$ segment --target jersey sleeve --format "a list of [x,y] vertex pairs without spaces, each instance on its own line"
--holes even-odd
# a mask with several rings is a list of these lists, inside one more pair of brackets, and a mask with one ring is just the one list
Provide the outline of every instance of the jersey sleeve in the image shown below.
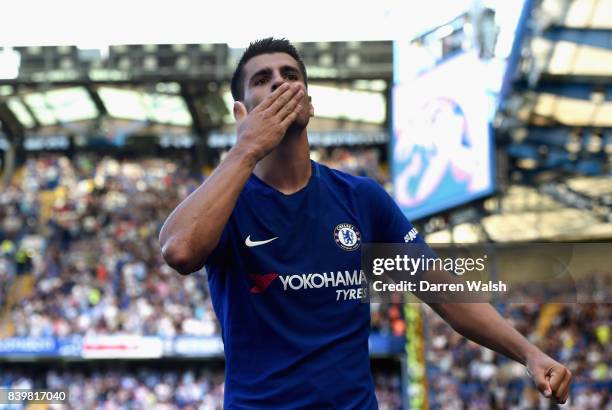
[[[375,243],[398,244],[415,245],[403,247],[408,257],[415,258],[438,258],[437,254],[431,249],[422,236],[407,218],[394,200],[377,182],[371,180],[370,193],[370,211],[372,216],[373,232],[373,239]],[[420,277],[426,273],[421,269],[414,273]]]
[[231,243],[230,239],[231,233],[231,229],[230,225],[232,217],[230,215],[230,219],[225,225],[218,243],[205,262],[206,271],[211,271],[211,267],[215,270],[223,270],[229,262],[231,257]]
[[424,243],[425,241],[417,230],[407,218],[393,199],[377,182],[367,179],[367,194],[370,200],[370,209],[373,226],[374,238],[374,242],[381,243]]

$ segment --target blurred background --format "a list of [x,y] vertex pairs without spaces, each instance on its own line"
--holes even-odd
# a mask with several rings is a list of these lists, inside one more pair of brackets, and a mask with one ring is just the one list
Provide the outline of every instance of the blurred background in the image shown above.
[[[223,353],[218,324],[210,303],[205,270],[183,278],[163,263],[156,235],[169,212],[209,175],[236,139],[229,79],[248,41],[272,35],[293,41],[306,63],[315,115],[308,128],[312,159],[350,173],[370,176],[385,187],[429,243],[590,242],[612,240],[612,0],[430,1],[418,7],[391,0],[365,6],[315,1],[290,12],[273,2],[263,11],[249,4],[237,15],[227,5],[189,10],[182,0],[168,11],[112,1],[105,8],[84,10],[76,3],[60,13],[52,6],[25,2],[12,6],[0,34],[0,387],[66,389],[71,397],[69,409],[221,409],[223,396]],[[425,305],[372,304],[371,366],[381,409],[554,409],[540,398],[523,367],[460,337]],[[593,271],[588,304],[497,304],[499,311],[533,342],[571,369],[575,380],[567,409],[612,409],[612,371],[610,283],[611,271]],[[19,16],[29,13],[31,30],[25,29]]]

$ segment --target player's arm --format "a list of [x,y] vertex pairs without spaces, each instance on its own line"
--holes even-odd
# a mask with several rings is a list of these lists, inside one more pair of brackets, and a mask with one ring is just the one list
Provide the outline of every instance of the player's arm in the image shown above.
[[[500,316],[490,303],[459,303],[466,300],[468,295],[473,301],[474,295],[461,292],[438,292],[434,294],[417,290],[412,293],[426,303],[458,332],[467,338],[521,363],[527,367],[538,388],[545,396],[553,398],[561,403],[566,401],[572,376],[569,370],[548,356],[525,339],[522,335]],[[382,188],[375,184],[364,185],[371,188],[364,197],[372,199],[371,207],[373,220],[377,222],[378,231],[375,240],[381,243],[400,243],[406,240],[404,236],[414,228],[394,201]],[[444,271],[438,271],[434,269],[419,274],[430,283],[449,284],[461,282],[461,277]],[[411,250],[409,256],[413,257],[415,252],[424,252],[435,257],[435,253],[427,247],[423,249],[424,240],[419,234],[416,239],[408,238],[416,245]],[[486,294],[480,295],[486,298]]]
[[568,397],[572,374],[567,368],[551,358],[527,340],[503,318],[499,314],[489,303],[430,303],[429,305],[448,323],[458,332],[469,339],[508,357],[526,366],[538,389],[542,394],[555,400],[559,403],[565,403]]
[[301,108],[298,104],[303,93],[303,85],[284,83],[259,104],[248,115],[244,105],[240,102],[235,103],[234,112],[237,122],[237,142],[213,173],[193,192],[180,203],[167,218],[160,232],[159,239],[163,257],[170,266],[182,274],[188,274],[201,268],[218,243],[224,228],[234,208],[240,193],[258,161],[279,144],[290,124],[295,120],[297,113]]

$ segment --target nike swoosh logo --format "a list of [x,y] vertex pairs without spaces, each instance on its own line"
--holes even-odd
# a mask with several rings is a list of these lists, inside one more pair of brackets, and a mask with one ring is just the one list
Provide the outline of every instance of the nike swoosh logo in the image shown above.
[[257,241],[253,241],[250,239],[250,235],[246,237],[245,244],[248,247],[254,247],[266,244],[276,239],[278,239],[278,237],[275,237],[267,240]]

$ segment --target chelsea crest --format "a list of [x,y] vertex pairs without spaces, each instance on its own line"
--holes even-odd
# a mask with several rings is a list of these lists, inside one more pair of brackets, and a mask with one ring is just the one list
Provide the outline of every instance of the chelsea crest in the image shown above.
[[341,223],[336,226],[334,230],[334,238],[337,245],[343,249],[347,251],[352,251],[358,249],[361,243],[361,235],[358,229],[354,225],[347,223]]

